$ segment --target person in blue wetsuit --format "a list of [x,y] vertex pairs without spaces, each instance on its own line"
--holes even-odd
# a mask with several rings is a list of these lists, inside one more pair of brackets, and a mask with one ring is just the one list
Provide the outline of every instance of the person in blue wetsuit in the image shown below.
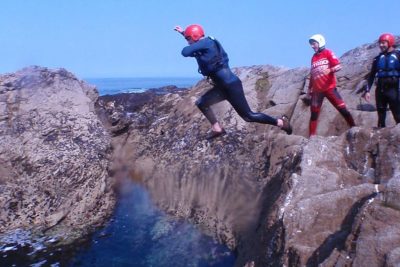
[[381,52],[378,56],[374,58],[368,80],[368,86],[366,87],[366,91],[364,95],[365,98],[369,103],[370,99],[370,90],[376,77],[377,79],[377,84],[375,93],[375,97],[378,116],[378,127],[385,127],[387,105],[390,109],[397,125],[400,121],[400,51],[395,49],[395,37],[389,33],[384,33],[379,38],[379,45]]
[[185,38],[189,45],[183,48],[182,53],[183,57],[192,57],[196,58],[199,68],[199,72],[212,80],[214,87],[209,90],[196,101],[196,105],[202,112],[211,124],[212,128],[211,132],[207,139],[211,139],[222,135],[226,133],[217,120],[211,108],[212,105],[222,101],[227,100],[241,117],[248,122],[256,122],[278,126],[288,134],[292,134],[292,129],[290,125],[289,120],[285,115],[277,119],[269,116],[263,113],[257,113],[252,111],[249,106],[245,97],[241,80],[233,73],[229,67],[229,61],[228,56],[219,42],[212,37],[205,37],[203,28],[199,25],[189,25],[184,31],[180,26],[176,26],[174,30],[182,34]]

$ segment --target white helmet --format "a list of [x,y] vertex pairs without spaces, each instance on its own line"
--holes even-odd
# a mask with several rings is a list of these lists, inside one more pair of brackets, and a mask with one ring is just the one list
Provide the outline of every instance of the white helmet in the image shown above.
[[309,38],[309,42],[315,41],[319,43],[320,48],[324,47],[326,43],[325,38],[320,34],[316,34],[314,35]]

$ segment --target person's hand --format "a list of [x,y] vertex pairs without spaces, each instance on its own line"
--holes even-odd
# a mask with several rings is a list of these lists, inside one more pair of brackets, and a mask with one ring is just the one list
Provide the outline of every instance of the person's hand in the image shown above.
[[333,71],[329,68],[323,69],[322,68],[320,69],[315,73],[315,77],[318,78],[328,75]]
[[175,26],[174,30],[182,34],[183,34],[183,30],[181,26]]
[[327,68],[323,70],[322,73],[323,75],[327,75],[331,73],[333,71],[329,68]]
[[369,104],[370,100],[370,93],[368,92],[366,92],[363,97],[364,97],[364,98]]
[[310,99],[311,101],[312,95],[311,97],[312,91],[311,90],[313,89],[309,89],[306,94],[306,97]]
[[311,95],[308,91],[307,94],[301,99],[306,106],[310,106],[311,104]]

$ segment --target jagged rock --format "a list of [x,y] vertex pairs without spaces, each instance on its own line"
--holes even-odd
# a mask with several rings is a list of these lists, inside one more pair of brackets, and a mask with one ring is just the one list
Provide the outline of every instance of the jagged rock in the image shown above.
[[[346,264],[352,263],[356,266],[382,266],[384,255],[393,249],[393,243],[400,242],[396,227],[391,231],[395,234],[389,244],[385,244],[385,233],[390,224],[379,222],[379,217],[392,217],[396,218],[400,215],[398,211],[387,209],[381,199],[382,195],[376,195],[377,188],[370,181],[363,176],[365,170],[368,166],[354,163],[354,159],[365,161],[365,164],[369,164],[365,147],[364,137],[367,133],[371,137],[377,134],[376,138],[371,138],[370,146],[382,143],[395,132],[397,127],[383,135],[369,130],[360,130],[356,128],[338,138],[324,139],[318,137],[311,140],[304,148],[304,156],[300,165],[302,172],[291,179],[293,189],[287,194],[290,198],[285,208],[283,219],[285,234],[285,250],[290,252],[286,257],[285,263],[294,266],[316,266],[320,264],[327,266],[334,266],[340,260],[345,259]],[[390,149],[381,150],[375,159],[377,164],[385,162],[385,167],[394,166],[399,159],[395,156],[390,162],[386,159],[391,156]],[[380,251],[369,257],[373,257],[375,262],[367,260],[364,256],[371,254],[371,250]],[[383,240],[371,247],[371,240],[378,238]],[[372,234],[367,233],[373,229],[382,229]],[[365,238],[372,239],[365,242]]]
[[274,126],[247,123],[238,116],[229,104],[223,102],[212,107],[229,134],[210,142],[205,140],[209,124],[194,104],[197,98],[212,86],[204,79],[185,94],[172,93],[157,97],[151,101],[140,104],[130,118],[132,123],[129,131],[124,135],[114,138],[115,153],[120,156],[118,164],[113,166],[116,173],[120,170],[146,185],[158,205],[171,214],[187,218],[202,226],[210,233],[236,251],[238,256],[236,266],[310,266],[382,266],[386,263],[394,266],[399,263],[397,247],[400,242],[399,227],[395,222],[399,220],[400,212],[397,205],[400,193],[398,189],[400,150],[399,134],[400,126],[395,127],[392,120],[385,129],[372,129],[377,120],[375,112],[356,110],[361,101],[356,91],[362,87],[373,57],[380,52],[375,44],[360,47],[348,52],[341,59],[344,68],[338,75],[339,90],[354,116],[359,127],[355,127],[349,130],[343,119],[329,104],[324,103],[318,130],[319,135],[307,140],[310,111],[301,99],[307,85],[308,68],[300,68],[291,70],[270,66],[256,66],[234,69],[243,82],[246,97],[253,110],[264,112],[273,116],[288,115],[294,128],[294,135],[288,136]]
[[15,73],[0,76],[0,137],[0,207],[0,233],[7,234],[10,230],[21,229],[51,233],[58,235],[68,242],[103,222],[110,213],[115,202],[108,175],[108,169],[111,152],[110,145],[110,138],[94,112],[94,104],[98,96],[96,89],[79,80],[71,73],[63,69],[52,70],[39,67],[29,67]]
[[393,177],[395,178],[390,179],[386,186],[385,191],[384,197],[385,203],[386,205],[396,209],[400,210],[400,176]]
[[[130,116],[133,112],[137,112],[147,103],[151,102],[158,103],[160,100],[159,96],[171,93],[182,95],[187,92],[182,88],[178,88],[175,86],[166,86],[160,88],[150,89],[143,93],[131,93],[133,94],[125,93],[114,95],[108,95],[102,96],[100,100],[96,103],[99,111],[98,114],[114,136],[117,136],[128,132],[131,122]],[[155,110],[147,110],[146,112],[142,111],[141,112],[140,122],[136,117],[136,127],[141,127],[146,126],[150,118],[156,117]]]

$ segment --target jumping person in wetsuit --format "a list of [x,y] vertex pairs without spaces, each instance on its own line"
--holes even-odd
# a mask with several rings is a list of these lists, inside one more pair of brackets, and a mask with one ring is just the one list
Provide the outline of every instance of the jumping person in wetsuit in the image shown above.
[[378,127],[385,127],[386,114],[387,106],[389,106],[396,123],[400,123],[400,86],[399,82],[400,72],[400,51],[394,49],[395,39],[391,33],[384,33],[379,38],[379,45],[381,52],[378,56],[374,58],[368,80],[368,85],[364,97],[369,103],[370,99],[370,89],[376,77],[378,78],[375,94],[378,117]]
[[265,114],[252,112],[246,100],[243,89],[241,80],[230,70],[228,63],[229,59],[227,54],[217,40],[211,37],[204,37],[204,29],[199,25],[190,25],[184,31],[180,26],[176,26],[175,30],[182,34],[188,42],[189,46],[184,47],[181,54],[185,57],[195,57],[199,67],[199,71],[203,75],[211,78],[214,84],[214,87],[201,96],[196,102],[197,107],[199,108],[212,125],[212,130],[207,139],[211,139],[226,133],[217,120],[210,106],[227,99],[237,113],[247,122],[256,122],[278,126],[288,134],[292,134],[292,129],[286,116],[276,119]]
[[317,34],[310,37],[309,42],[315,52],[311,61],[310,80],[308,93],[308,97],[311,98],[311,114],[309,126],[309,133],[310,137],[316,134],[317,124],[318,118],[324,98],[326,97],[345,119],[347,123],[350,127],[355,126],[355,124],[352,116],[348,110],[342,98],[336,88],[336,78],[334,73],[341,69],[340,63],[339,61],[332,51],[325,48],[325,39],[321,34]]

